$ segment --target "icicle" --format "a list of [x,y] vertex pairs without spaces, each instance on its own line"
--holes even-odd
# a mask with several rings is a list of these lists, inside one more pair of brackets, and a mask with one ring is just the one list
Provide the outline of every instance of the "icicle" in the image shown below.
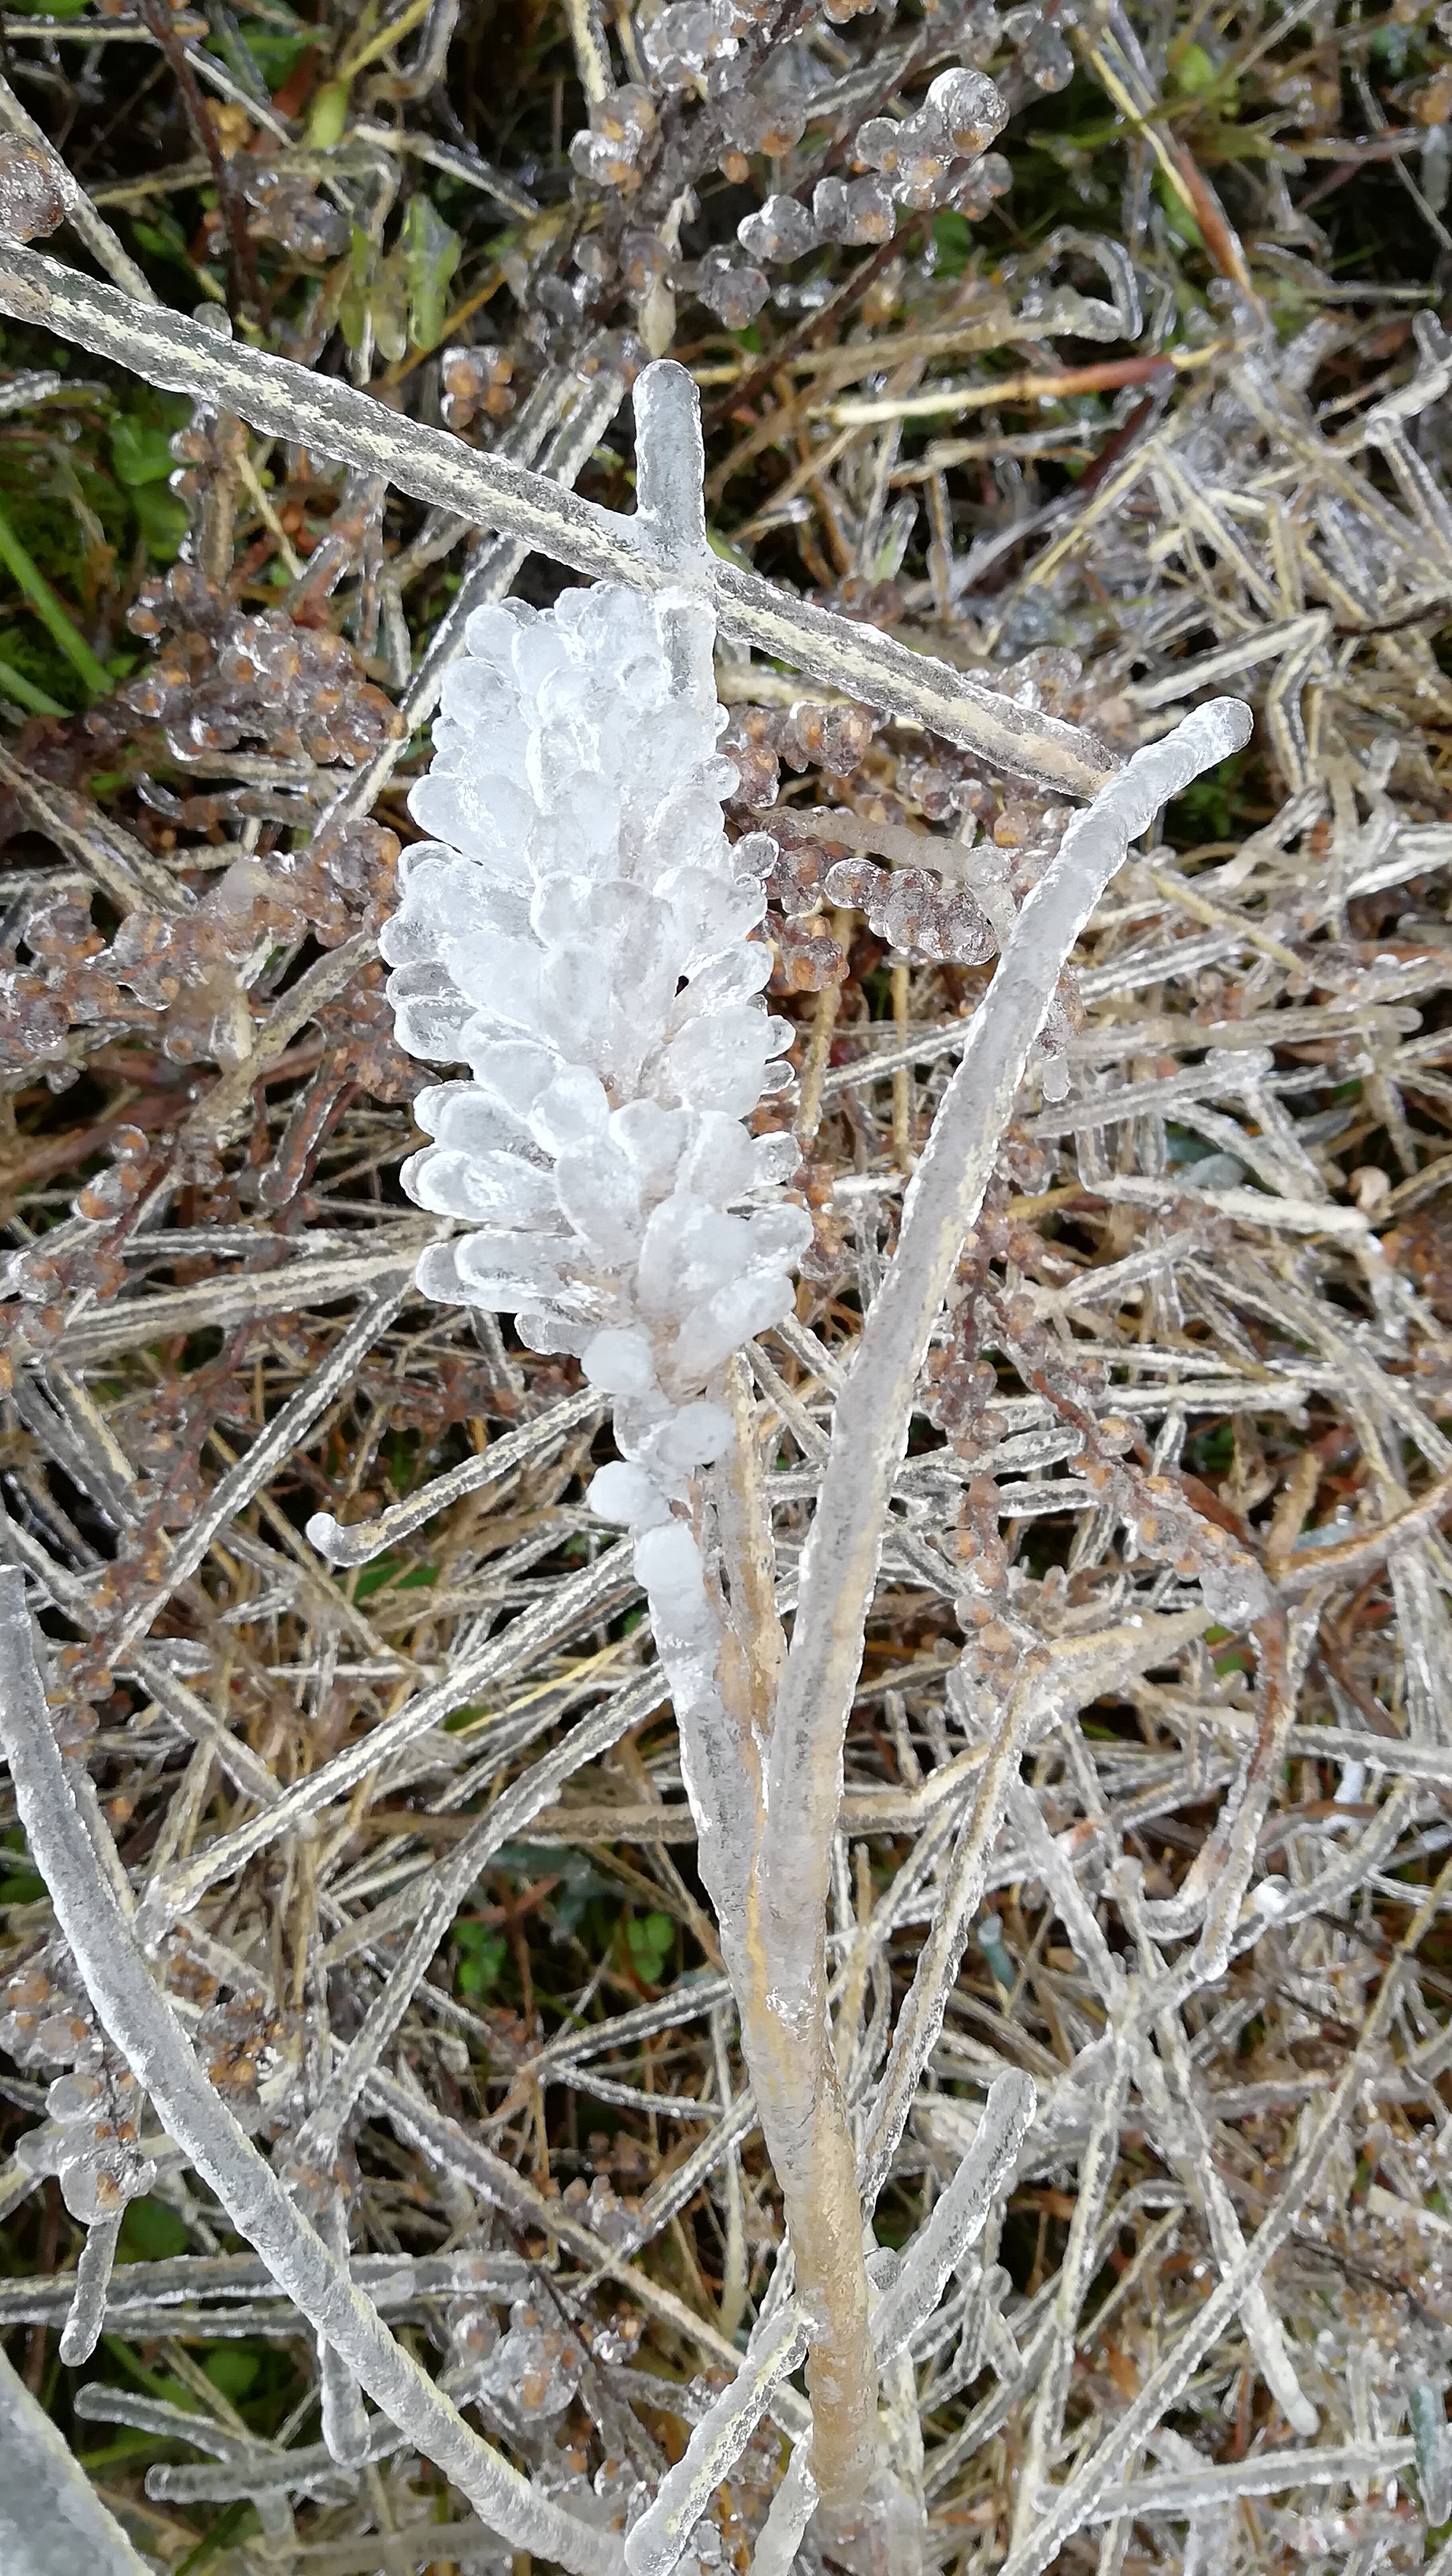
[[113,2269],[123,2212],[97,2219],[89,2226],[78,2262],[75,2291],[60,2339],[60,2358],[67,2366],[76,2366],[89,2359],[99,2341],[104,2323],[106,2299]]

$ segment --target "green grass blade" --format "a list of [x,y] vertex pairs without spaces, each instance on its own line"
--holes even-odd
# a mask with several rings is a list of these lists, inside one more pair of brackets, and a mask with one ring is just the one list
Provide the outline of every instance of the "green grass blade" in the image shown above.
[[[6,513],[0,508],[0,559],[29,599],[60,650],[65,653],[93,696],[108,695],[113,685],[108,673],[79,633],[15,531]],[[49,708],[34,711],[50,712]]]
[[0,695],[8,697],[18,706],[30,713],[59,717],[65,716],[69,711],[42,689],[19,673],[8,660],[0,656]]

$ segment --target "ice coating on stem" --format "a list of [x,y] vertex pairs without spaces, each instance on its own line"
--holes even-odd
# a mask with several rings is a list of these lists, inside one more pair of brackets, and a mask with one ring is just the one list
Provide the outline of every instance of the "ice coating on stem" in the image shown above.
[[651,2505],[626,2539],[625,2558],[628,2576],[671,2576],[716,2488],[727,2478],[769,2404],[774,2387],[798,2364],[806,2338],[805,2322],[796,2306],[785,2308],[758,2333],[737,2374],[696,2427],[682,2459],[667,2472]]
[[106,2301],[119,2238],[121,2215],[117,2213],[97,2220],[88,2229],[79,2258],[73,2299],[61,2334],[60,2357],[67,2366],[78,2366],[93,2354],[102,2332]]
[[993,2198],[1004,2187],[1035,2107],[1035,2090],[1028,2076],[1015,2070],[997,2079],[991,2088],[978,2131],[958,2170],[908,2251],[901,2267],[874,2314],[873,2337],[880,2359],[887,2360],[906,2345],[920,2323],[936,2306],[946,2280],[983,2229]]
[[774,2493],[765,2523],[758,2537],[751,2564],[751,2576],[791,2576],[799,2544],[817,2504],[818,2495],[806,2446],[798,2446],[793,2452],[782,2481]]
[[1142,749],[1067,830],[1056,858],[1024,903],[905,1196],[897,1253],[865,1323],[847,1380],[836,1400],[828,1460],[803,1557],[791,1647],[776,1704],[769,1755],[761,1872],[776,1979],[800,1991],[816,1970],[841,1787],[843,1747],[895,1473],[902,1457],[929,1338],[970,1227],[976,1219],[1033,1047],[1039,1038],[1072,947],[1135,837],[1198,775],[1244,745],[1252,728],[1249,708],[1236,699],[1217,699],[1197,709],[1162,741]]

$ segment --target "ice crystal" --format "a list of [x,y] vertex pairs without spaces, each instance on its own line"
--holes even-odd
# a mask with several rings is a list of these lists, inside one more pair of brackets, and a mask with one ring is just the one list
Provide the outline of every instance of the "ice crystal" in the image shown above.
[[797,1152],[783,1136],[753,1138],[745,1122],[761,1097],[789,1078],[777,1059],[790,1033],[758,1000],[772,970],[771,948],[752,935],[766,908],[761,878],[775,847],[760,834],[728,848],[720,808],[738,780],[716,745],[726,721],[710,693],[710,618],[681,592],[645,598],[605,584],[567,592],[548,614],[509,601],[470,620],[467,657],[446,678],[432,770],[412,793],[414,816],[438,837],[407,855],[402,907],[383,932],[400,1043],[416,1056],[470,1065],[472,1077],[423,1092],[416,1115],[434,1141],[403,1168],[409,1195],[470,1229],[424,1255],[419,1284],[441,1300],[514,1312],[528,1347],[577,1354],[588,1380],[614,1397],[621,1462],[598,1475],[591,1496],[604,1516],[658,1533],[647,1552],[689,1626],[697,1611],[666,1524],[692,1473],[727,1445],[727,1417],[709,1391],[732,1352],[790,1306],[789,1266],[809,1237],[806,1215],[779,1199]]

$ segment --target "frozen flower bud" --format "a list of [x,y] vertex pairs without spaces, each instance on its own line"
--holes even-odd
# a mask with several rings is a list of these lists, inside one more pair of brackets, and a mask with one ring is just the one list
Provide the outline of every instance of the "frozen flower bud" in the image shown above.
[[766,906],[759,875],[745,873],[724,839],[721,808],[738,775],[715,747],[724,720],[710,693],[710,613],[680,594],[648,599],[607,584],[566,593],[546,616],[515,602],[476,613],[468,628],[469,657],[445,679],[432,771],[412,792],[414,816],[440,837],[405,854],[402,907],[382,932],[400,1043],[415,1055],[470,1064],[474,1076],[422,1094],[416,1114],[434,1141],[404,1167],[404,1185],[419,1204],[462,1220],[468,1232],[424,1255],[420,1284],[439,1297],[513,1311],[533,1347],[580,1354],[586,1377],[617,1398],[617,1433],[631,1470],[604,1470],[598,1508],[644,1531],[720,1448],[726,1420],[702,1392],[739,1343],[790,1304],[789,1264],[807,1232],[799,1210],[771,1206],[782,1173],[776,1139],[753,1140],[741,1121],[781,1076],[774,1059],[789,1034],[758,1002],[773,952],[752,934]]
[[890,872],[860,858],[836,862],[826,878],[826,892],[833,903],[854,905],[864,912],[873,931],[905,956],[924,962],[982,963],[994,954],[998,942],[976,899],[965,889],[946,887],[928,871],[910,868]]
[[307,261],[319,264],[339,258],[348,248],[352,229],[345,215],[318,195],[314,179],[281,173],[266,162],[238,152],[231,164],[251,212],[247,228],[252,239],[275,242]]
[[669,262],[668,253],[658,235],[648,230],[636,227],[627,229],[621,238],[620,251],[622,272],[626,286],[635,294],[645,292],[665,277]]
[[65,218],[65,202],[56,180],[51,160],[41,144],[12,136],[0,137],[0,233],[23,242],[53,233]]
[[591,107],[591,127],[576,133],[570,144],[570,158],[578,174],[599,187],[617,187],[630,194],[642,183],[638,166],[656,130],[656,110],[648,89],[628,83]]
[[[766,713],[758,709],[740,709],[735,712],[722,739],[721,749],[737,768],[737,786],[731,801],[735,806],[758,810],[770,807],[775,801],[779,776],[779,767]],[[742,865],[741,844],[737,846],[737,862]]]
[[1053,93],[1067,86],[1073,76],[1073,56],[1056,27],[1047,23],[1040,0],[1028,0],[1028,4],[1010,10],[1002,20],[1002,35],[1018,49],[1020,70],[1040,89]]
[[1005,126],[1009,108],[995,84],[979,71],[958,67],[940,74],[928,88],[926,102],[955,153],[969,159],[983,152]]
[[[739,773],[717,746],[728,719],[714,701],[714,618],[705,584],[644,594],[606,582],[565,592],[546,614],[513,600],[475,612],[466,629],[467,656],[444,676],[431,771],[411,791],[411,811],[433,838],[405,854],[400,908],[381,933],[400,1045],[414,1055],[470,1071],[420,1094],[415,1114],[431,1142],[403,1166],[402,1185],[418,1204],[458,1221],[453,1241],[435,1240],[419,1262],[419,1287],[438,1300],[512,1312],[529,1348],[577,1355],[586,1380],[613,1398],[618,1459],[594,1478],[593,1507],[630,1530],[659,1656],[686,1736],[723,1722],[717,1680],[720,1622],[691,1520],[694,1481],[733,1438],[721,1376],[742,1344],[792,1310],[792,1270],[813,1237],[807,1213],[781,1196],[798,1160],[794,1141],[747,1128],[761,1099],[791,1081],[779,1059],[794,1032],[760,1001],[775,958],[757,930],[766,910],[765,852],[734,853],[722,825]],[[580,2360],[519,2314],[480,2385],[529,2420],[569,2404]],[[651,370],[636,393],[640,453],[658,482],[679,388]],[[700,560],[701,524],[681,494],[674,527],[688,575]]]
[[848,776],[859,767],[871,747],[874,735],[874,720],[868,710],[850,703],[838,704],[798,699],[778,725],[775,738],[782,757],[797,773],[815,765],[837,778]]
[[697,85],[709,64],[727,63],[737,54],[736,13],[731,0],[672,0],[642,37],[642,49],[651,67],[667,88],[683,90]]
[[703,257],[698,274],[697,295],[726,330],[737,331],[748,327],[767,300],[769,288],[762,270],[734,259],[728,251],[716,247]]
[[793,262],[816,246],[818,235],[812,216],[795,198],[780,193],[770,196],[759,211],[743,219],[737,227],[737,239],[752,258],[781,263]]
[[1007,193],[1012,184],[1012,169],[1007,159],[998,153],[989,153],[959,173],[954,174],[948,197],[953,205],[969,219],[980,219],[997,198]]
[[927,148],[928,138],[917,120],[911,117],[900,119],[880,115],[866,121],[855,136],[854,157],[863,166],[878,169],[894,178],[913,157]]
[[813,219],[820,237],[849,247],[881,244],[892,238],[896,220],[892,195],[881,179],[869,175],[847,182],[832,176],[819,181],[813,193]]
[[515,364],[511,353],[488,344],[476,347],[450,346],[440,356],[441,415],[446,427],[456,431],[465,430],[478,415],[501,420],[513,408],[515,396],[510,384]]
[[742,154],[763,154],[776,159],[792,149],[800,139],[807,121],[805,104],[797,99],[762,99],[748,90],[737,93],[723,111],[722,128],[726,141]]

